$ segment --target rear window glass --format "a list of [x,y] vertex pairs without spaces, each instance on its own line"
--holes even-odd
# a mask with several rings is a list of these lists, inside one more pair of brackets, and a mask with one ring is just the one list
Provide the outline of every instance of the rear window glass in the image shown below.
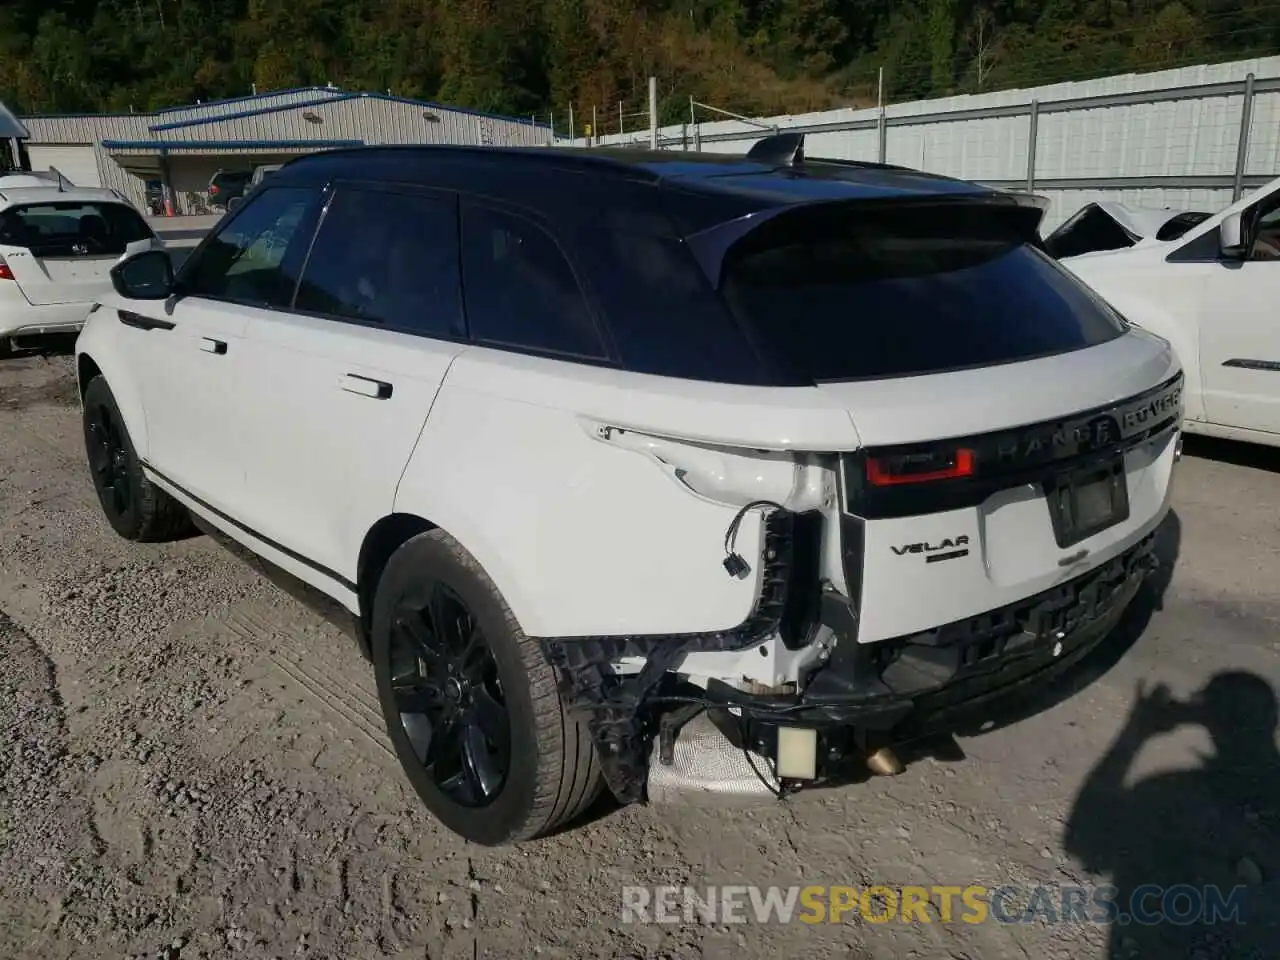
[[722,290],[732,310],[747,323],[760,349],[781,366],[788,378],[816,382],[904,376],[1010,362],[1086,348],[1120,336],[1125,326],[1114,313],[1031,242],[1024,211],[967,205],[900,207],[875,211],[842,208],[784,214],[747,235],[726,258]]
[[140,215],[128,205],[102,202],[52,202],[15,207],[0,213],[0,244],[27,248],[37,256],[87,256],[118,255],[124,253],[127,244],[152,237],[152,232]]

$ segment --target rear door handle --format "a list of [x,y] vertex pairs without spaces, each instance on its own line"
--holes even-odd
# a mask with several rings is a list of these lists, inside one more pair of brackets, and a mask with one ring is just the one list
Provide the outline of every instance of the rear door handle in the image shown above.
[[391,397],[393,388],[392,384],[377,380],[348,373],[344,375],[340,383],[341,390],[376,399],[387,399]]
[[176,324],[170,321],[155,319],[122,309],[117,309],[117,317],[123,324],[143,330],[159,330],[166,331],[174,329]]
[[226,354],[227,350],[227,342],[207,337],[201,337],[200,348],[202,351],[218,355]]

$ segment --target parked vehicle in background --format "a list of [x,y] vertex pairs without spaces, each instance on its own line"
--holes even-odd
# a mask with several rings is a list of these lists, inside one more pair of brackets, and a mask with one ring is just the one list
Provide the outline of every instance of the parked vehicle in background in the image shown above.
[[[1280,447],[1280,321],[1277,317],[1280,289],[1280,187],[1279,178],[1213,215],[1186,213],[1169,220],[1162,229],[1124,248],[1062,257],[1061,262],[1133,323],[1170,341],[1180,357],[1187,375],[1186,431]],[[1196,220],[1186,230],[1180,228],[1187,218]],[[1173,236],[1161,234],[1172,226],[1178,227]]]
[[578,815],[605,783],[623,803],[674,790],[765,796],[840,777],[849,758],[892,771],[897,741],[949,730],[996,695],[1052,682],[1110,632],[1154,564],[1154,532],[1168,510],[1183,378],[1167,342],[1129,326],[1039,248],[1040,208],[974,184],[883,165],[805,159],[798,135],[765,138],[746,156],[602,149],[415,147],[362,148],[305,156],[277,172],[216,227],[175,277],[168,257],[143,252],[124,261],[76,345],[90,475],[109,523],[126,539],[161,540],[197,526],[277,567],[347,613],[372,667],[388,736],[411,785],[446,827],[491,845],[535,837]]
[[207,199],[211,207],[228,209],[230,201],[243,195],[252,176],[252,170],[228,170],[218,169],[210,179],[207,189]]
[[1211,217],[1211,212],[1178,210],[1171,208],[1136,208],[1112,201],[1098,201],[1086,204],[1045,238],[1045,247],[1050,254],[1060,259],[1092,252],[1125,249],[1150,238],[1163,241],[1178,239],[1194,227]]
[[93,304],[111,290],[110,269],[124,254],[144,250],[162,250],[166,248],[135,208],[112,190],[97,188],[67,188],[26,175],[0,177],[0,357],[9,355],[16,346],[46,335],[78,332]]
[[[269,176],[282,168],[283,164],[268,164],[258,166],[254,168],[249,184],[245,192],[246,195],[260,184]],[[227,205],[227,210],[233,210],[244,200],[243,196],[233,198]]]
[[147,212],[153,216],[160,216],[164,214],[164,189],[162,181],[153,179],[145,181],[145,200]]

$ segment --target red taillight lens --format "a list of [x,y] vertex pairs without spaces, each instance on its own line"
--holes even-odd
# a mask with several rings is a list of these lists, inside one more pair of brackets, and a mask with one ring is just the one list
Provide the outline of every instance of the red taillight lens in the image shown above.
[[219,192],[219,188],[215,185],[210,185],[208,191],[210,195],[215,195]]
[[4,260],[0,257],[0,280],[15,280],[11,269]]
[[976,456],[974,450],[967,448],[957,448],[951,450],[916,454],[869,457],[867,461],[867,478],[872,486],[886,486],[957,479],[972,477],[976,471]]

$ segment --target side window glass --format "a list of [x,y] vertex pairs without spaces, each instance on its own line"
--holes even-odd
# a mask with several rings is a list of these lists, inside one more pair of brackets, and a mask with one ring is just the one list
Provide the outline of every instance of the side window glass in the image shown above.
[[472,339],[480,342],[592,358],[608,356],[587,303],[566,259],[552,238],[542,229],[518,216],[487,208],[464,205],[462,219],[462,259],[467,321]]
[[445,196],[340,187],[329,205],[308,258],[294,306],[301,311],[369,323],[428,336],[461,337],[465,333],[462,321],[455,198]]
[[616,212],[596,215],[581,228],[582,259],[596,293],[621,364],[628,371],[715,382],[760,383],[765,371],[742,331],[718,297],[689,250],[656,215]]
[[1262,212],[1257,221],[1249,257],[1250,261],[1271,261],[1280,260],[1280,203]]
[[285,254],[292,243],[306,243],[309,239],[302,228],[311,220],[307,215],[310,206],[319,196],[319,191],[311,188],[290,187],[264,190],[241,207],[236,215],[206,246],[182,277],[183,292],[188,295],[231,301],[256,306],[286,306],[292,298],[297,279],[286,266]]

